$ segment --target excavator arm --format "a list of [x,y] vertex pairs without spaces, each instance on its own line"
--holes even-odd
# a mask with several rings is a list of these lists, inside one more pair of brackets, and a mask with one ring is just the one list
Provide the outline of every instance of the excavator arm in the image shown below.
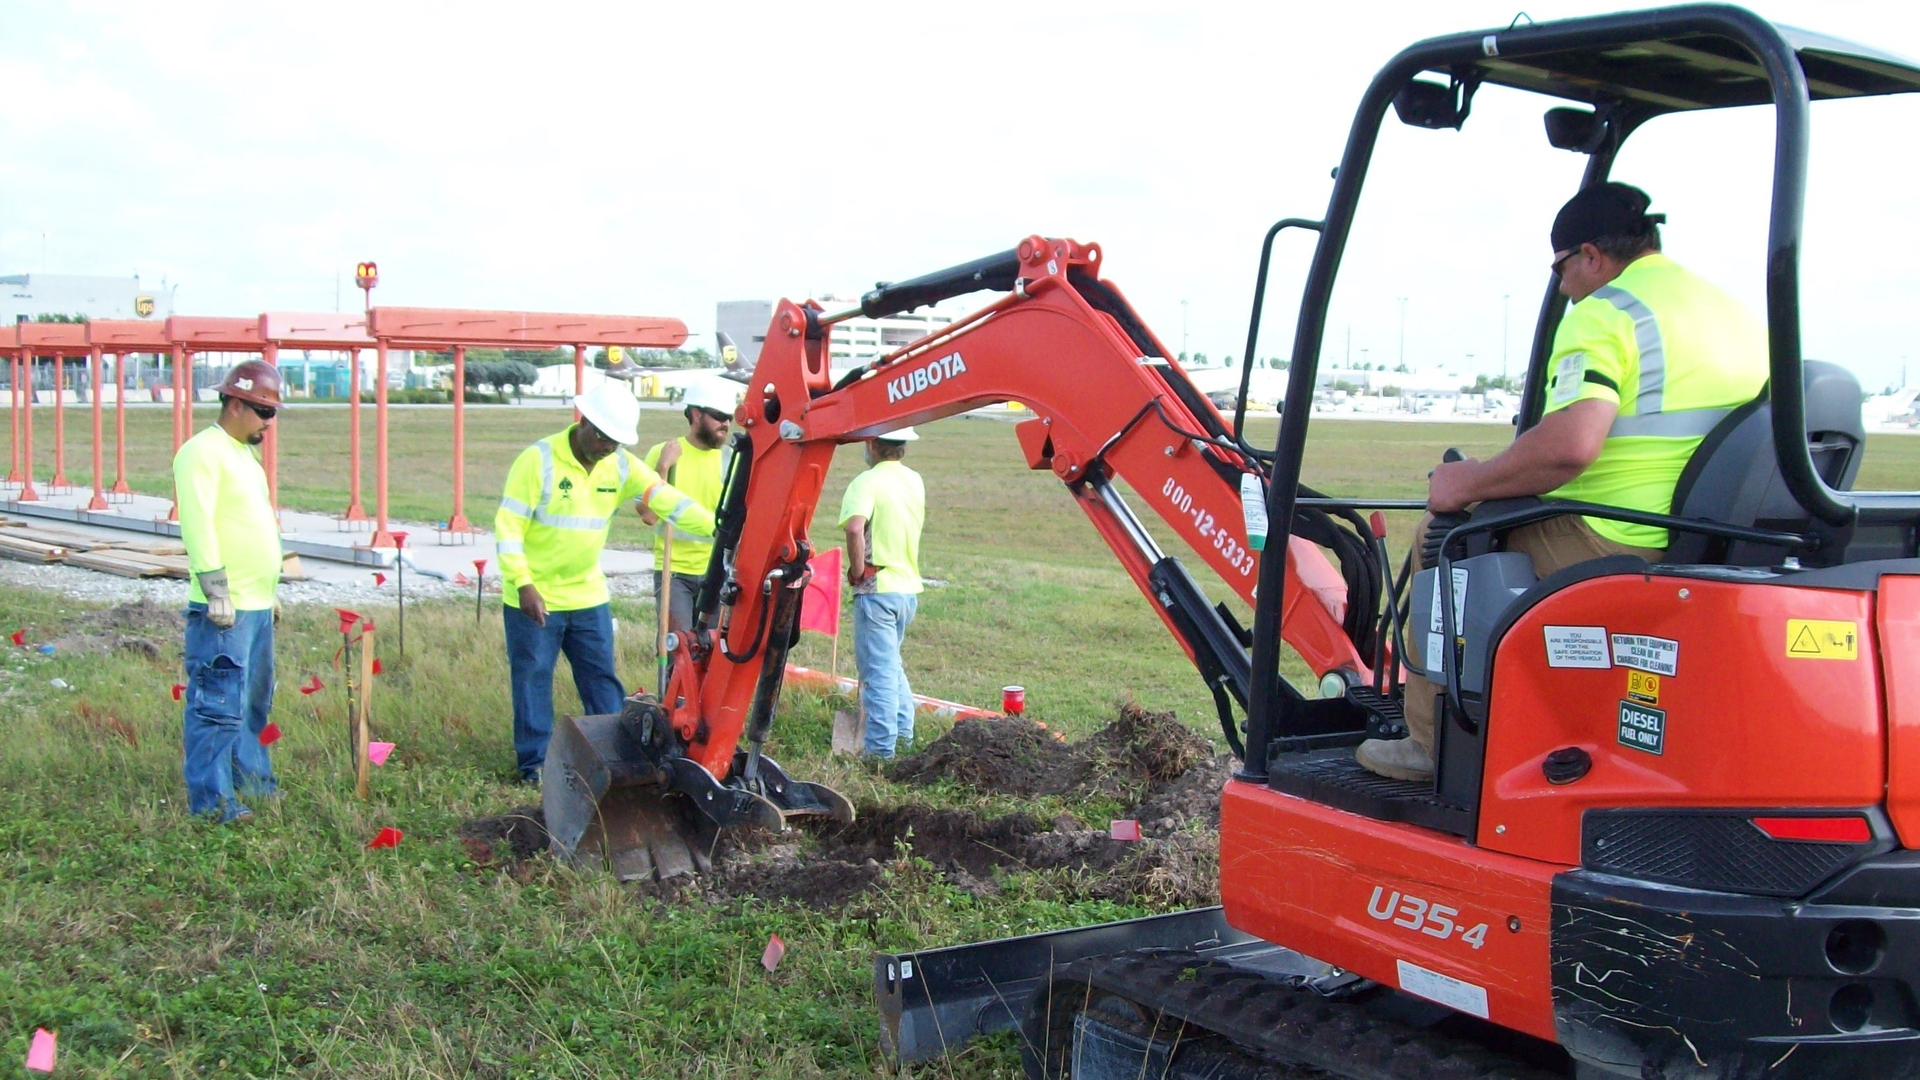
[[[1100,247],[1035,236],[1011,251],[869,293],[859,309],[829,315],[816,304],[780,303],[738,413],[734,464],[719,513],[715,549],[688,634],[678,635],[671,683],[657,700],[638,695],[616,726],[627,756],[603,771],[683,793],[707,825],[778,824],[795,815],[850,816],[845,800],[823,787],[792,781],[764,754],[814,552],[808,529],[837,446],[997,403],[1017,401],[1033,412],[1016,430],[1027,464],[1058,476],[1213,689],[1229,742],[1238,744],[1227,698],[1245,707],[1251,684],[1246,633],[1224,605],[1212,604],[1179,559],[1165,553],[1120,493],[1121,480],[1243,601],[1252,604],[1258,581],[1258,540],[1250,537],[1243,499],[1265,511],[1267,470],[1256,451],[1237,441],[1115,287],[1099,279]],[[1288,534],[1285,637],[1318,676],[1337,670],[1364,684],[1374,665],[1372,592],[1363,608],[1349,610],[1349,584],[1374,581],[1372,566],[1359,575],[1334,568],[1313,538]],[[1004,294],[971,315],[834,382],[828,363],[833,325],[851,316],[888,314],[987,287]]]

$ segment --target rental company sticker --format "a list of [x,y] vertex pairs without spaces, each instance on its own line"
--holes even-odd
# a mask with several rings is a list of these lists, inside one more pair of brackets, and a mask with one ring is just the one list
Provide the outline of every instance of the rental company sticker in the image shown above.
[[1635,634],[1613,634],[1611,638],[1612,658],[1615,665],[1671,677],[1677,674],[1678,641]]
[[1403,960],[1396,960],[1400,985],[1403,991],[1485,1019],[1489,1018],[1488,995],[1484,987],[1445,975]]
[[1621,745],[1657,755],[1663,754],[1665,720],[1667,715],[1664,710],[1630,701],[1622,700],[1619,708],[1618,741]]
[[1855,660],[1858,656],[1859,630],[1855,622],[1847,621],[1788,619],[1786,625],[1787,656],[1791,658],[1841,660]]
[[1607,669],[1613,667],[1608,648],[1608,635],[1604,627],[1546,625],[1544,631],[1548,666],[1555,668]]

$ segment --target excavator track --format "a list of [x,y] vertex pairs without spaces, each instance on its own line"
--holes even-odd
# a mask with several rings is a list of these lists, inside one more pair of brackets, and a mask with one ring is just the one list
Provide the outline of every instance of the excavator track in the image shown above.
[[[1051,985],[1035,993],[1022,1026],[1022,1059],[1029,1080],[1106,1080],[1106,1073],[1163,1077],[1218,1077],[1224,1080],[1490,1080],[1567,1080],[1569,1066],[1553,1067],[1456,1035],[1411,1024],[1364,1000],[1329,997],[1296,980],[1281,980],[1179,950],[1122,953],[1079,960],[1056,970]],[[1082,1016],[1121,1036],[1103,1047],[1076,1049],[1076,1024]]]

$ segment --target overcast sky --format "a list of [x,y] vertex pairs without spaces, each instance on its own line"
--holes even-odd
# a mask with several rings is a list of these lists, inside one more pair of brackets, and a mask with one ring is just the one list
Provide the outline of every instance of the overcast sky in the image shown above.
[[[1277,217],[1320,216],[1359,93],[1391,54],[1423,36],[1508,24],[1517,0],[1387,3],[774,5],[690,4],[56,4],[6,0],[0,25],[0,272],[132,274],[179,284],[179,310],[203,315],[334,309],[337,278],[368,257],[381,264],[381,303],[672,315],[710,347],[715,300],[849,293],[1004,249],[1034,232],[1102,242],[1107,270],[1166,342],[1217,358],[1242,351],[1260,237]],[[1481,93],[1463,134],[1387,126],[1328,325],[1327,359],[1398,363],[1403,345],[1408,363],[1498,373],[1504,349],[1517,371],[1546,278],[1548,221],[1578,181],[1582,158],[1547,147],[1539,123],[1545,100],[1496,89]],[[1920,201],[1915,199],[1920,96],[1818,105],[1804,272],[1807,354],[1851,365],[1873,389],[1919,371]],[[1760,305],[1770,136],[1767,115],[1746,111],[1659,120],[1630,141],[1614,176],[1644,185],[1669,217],[1667,251]],[[1920,3],[1779,0],[1754,6],[1777,20],[1920,57]],[[1279,253],[1261,354],[1288,353],[1308,244],[1296,239]],[[1586,0],[1527,3],[1538,20],[1610,9]]]

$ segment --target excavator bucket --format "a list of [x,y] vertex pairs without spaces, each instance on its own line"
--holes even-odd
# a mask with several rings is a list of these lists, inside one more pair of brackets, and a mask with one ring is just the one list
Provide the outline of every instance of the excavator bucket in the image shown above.
[[735,779],[723,785],[689,758],[660,752],[657,706],[649,699],[634,698],[621,714],[559,718],[552,733],[542,779],[542,802],[552,854],[578,868],[604,868],[623,880],[663,880],[710,871],[710,857],[721,828],[748,826],[785,830],[790,819],[813,816],[851,823],[854,809],[844,796],[821,784],[791,781],[771,758],[738,756]]
[[558,718],[550,742],[542,782],[542,801],[551,848],[555,856],[581,868],[595,867],[609,870],[622,880],[664,880],[707,871],[716,830],[664,784],[660,774],[617,715]]

